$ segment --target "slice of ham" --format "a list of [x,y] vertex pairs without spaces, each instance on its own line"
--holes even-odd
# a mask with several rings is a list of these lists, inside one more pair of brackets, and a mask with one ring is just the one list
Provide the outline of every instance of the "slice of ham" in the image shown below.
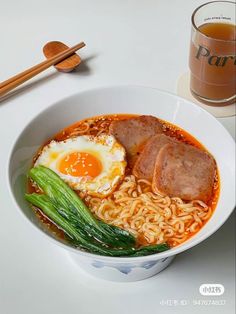
[[185,200],[200,200],[207,202],[211,197],[213,189],[216,167],[214,159],[208,153],[190,145],[184,144],[166,144],[159,152],[156,160],[152,185],[154,191],[158,192],[158,191],[166,195],[179,197]]
[[165,145],[170,143],[174,143],[178,142],[174,139],[170,137],[163,134],[157,134],[148,140],[145,145],[141,153],[138,157],[135,163],[132,171],[135,176],[139,179],[145,179],[151,181],[153,177],[156,158],[161,148]]
[[162,133],[162,125],[157,118],[152,116],[148,116],[142,115],[144,116],[139,116],[134,118],[122,120],[113,121],[110,126],[109,133],[113,135],[124,147],[126,149],[128,162],[132,167],[137,157],[142,150],[147,140],[151,137],[159,133]]

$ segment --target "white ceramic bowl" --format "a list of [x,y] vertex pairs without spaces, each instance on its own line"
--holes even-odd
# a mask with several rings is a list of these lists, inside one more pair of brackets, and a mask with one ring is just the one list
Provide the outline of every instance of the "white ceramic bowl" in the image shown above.
[[[163,270],[172,260],[175,255],[188,249],[203,241],[216,231],[227,220],[235,205],[235,150],[234,141],[225,129],[215,118],[199,107],[184,99],[152,88],[125,86],[101,88],[82,92],[52,105],[32,120],[21,133],[13,146],[9,161],[9,180],[10,188],[17,206],[29,222],[56,244],[60,245],[71,254],[74,259],[82,268],[95,275],[109,280],[122,281],[133,281],[145,279]],[[52,236],[37,219],[28,204],[24,199],[24,193],[26,189],[26,174],[35,153],[40,146],[53,135],[63,128],[81,119],[88,117],[111,113],[132,113],[153,115],[182,127],[200,141],[214,156],[218,165],[221,183],[220,196],[215,212],[207,224],[194,236],[183,244],[166,252],[143,257],[127,258],[115,258],[96,255],[80,251],[64,244]]]

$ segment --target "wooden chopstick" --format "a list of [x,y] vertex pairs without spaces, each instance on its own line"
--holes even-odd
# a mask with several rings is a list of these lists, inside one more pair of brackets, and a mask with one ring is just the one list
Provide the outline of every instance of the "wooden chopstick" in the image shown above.
[[42,62],[18,74],[9,79],[6,80],[1,83],[0,84],[0,96],[2,96],[11,90],[28,80],[51,66],[56,64],[68,57],[78,50],[84,47],[86,43],[82,42],[81,42],[76,45]]

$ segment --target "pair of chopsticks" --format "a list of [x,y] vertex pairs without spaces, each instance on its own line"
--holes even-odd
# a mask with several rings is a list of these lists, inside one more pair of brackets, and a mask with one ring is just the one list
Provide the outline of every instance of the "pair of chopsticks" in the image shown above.
[[76,45],[42,62],[24,71],[1,83],[0,84],[0,96],[2,96],[23,83],[45,70],[51,66],[56,64],[60,62],[70,56],[78,50],[84,47],[86,43],[82,42],[81,42]]

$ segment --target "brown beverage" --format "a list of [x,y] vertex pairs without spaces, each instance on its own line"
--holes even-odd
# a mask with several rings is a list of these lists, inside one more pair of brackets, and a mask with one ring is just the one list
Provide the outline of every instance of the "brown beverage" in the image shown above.
[[[235,102],[236,88],[236,26],[231,23],[222,22],[222,14],[215,23],[214,18],[212,18],[203,18],[207,23],[203,23],[197,27],[193,20],[193,25],[191,42],[189,63],[191,72],[191,76],[190,87],[192,92],[195,97],[208,104],[217,105],[225,105]],[[207,22],[209,19],[211,22]]]

